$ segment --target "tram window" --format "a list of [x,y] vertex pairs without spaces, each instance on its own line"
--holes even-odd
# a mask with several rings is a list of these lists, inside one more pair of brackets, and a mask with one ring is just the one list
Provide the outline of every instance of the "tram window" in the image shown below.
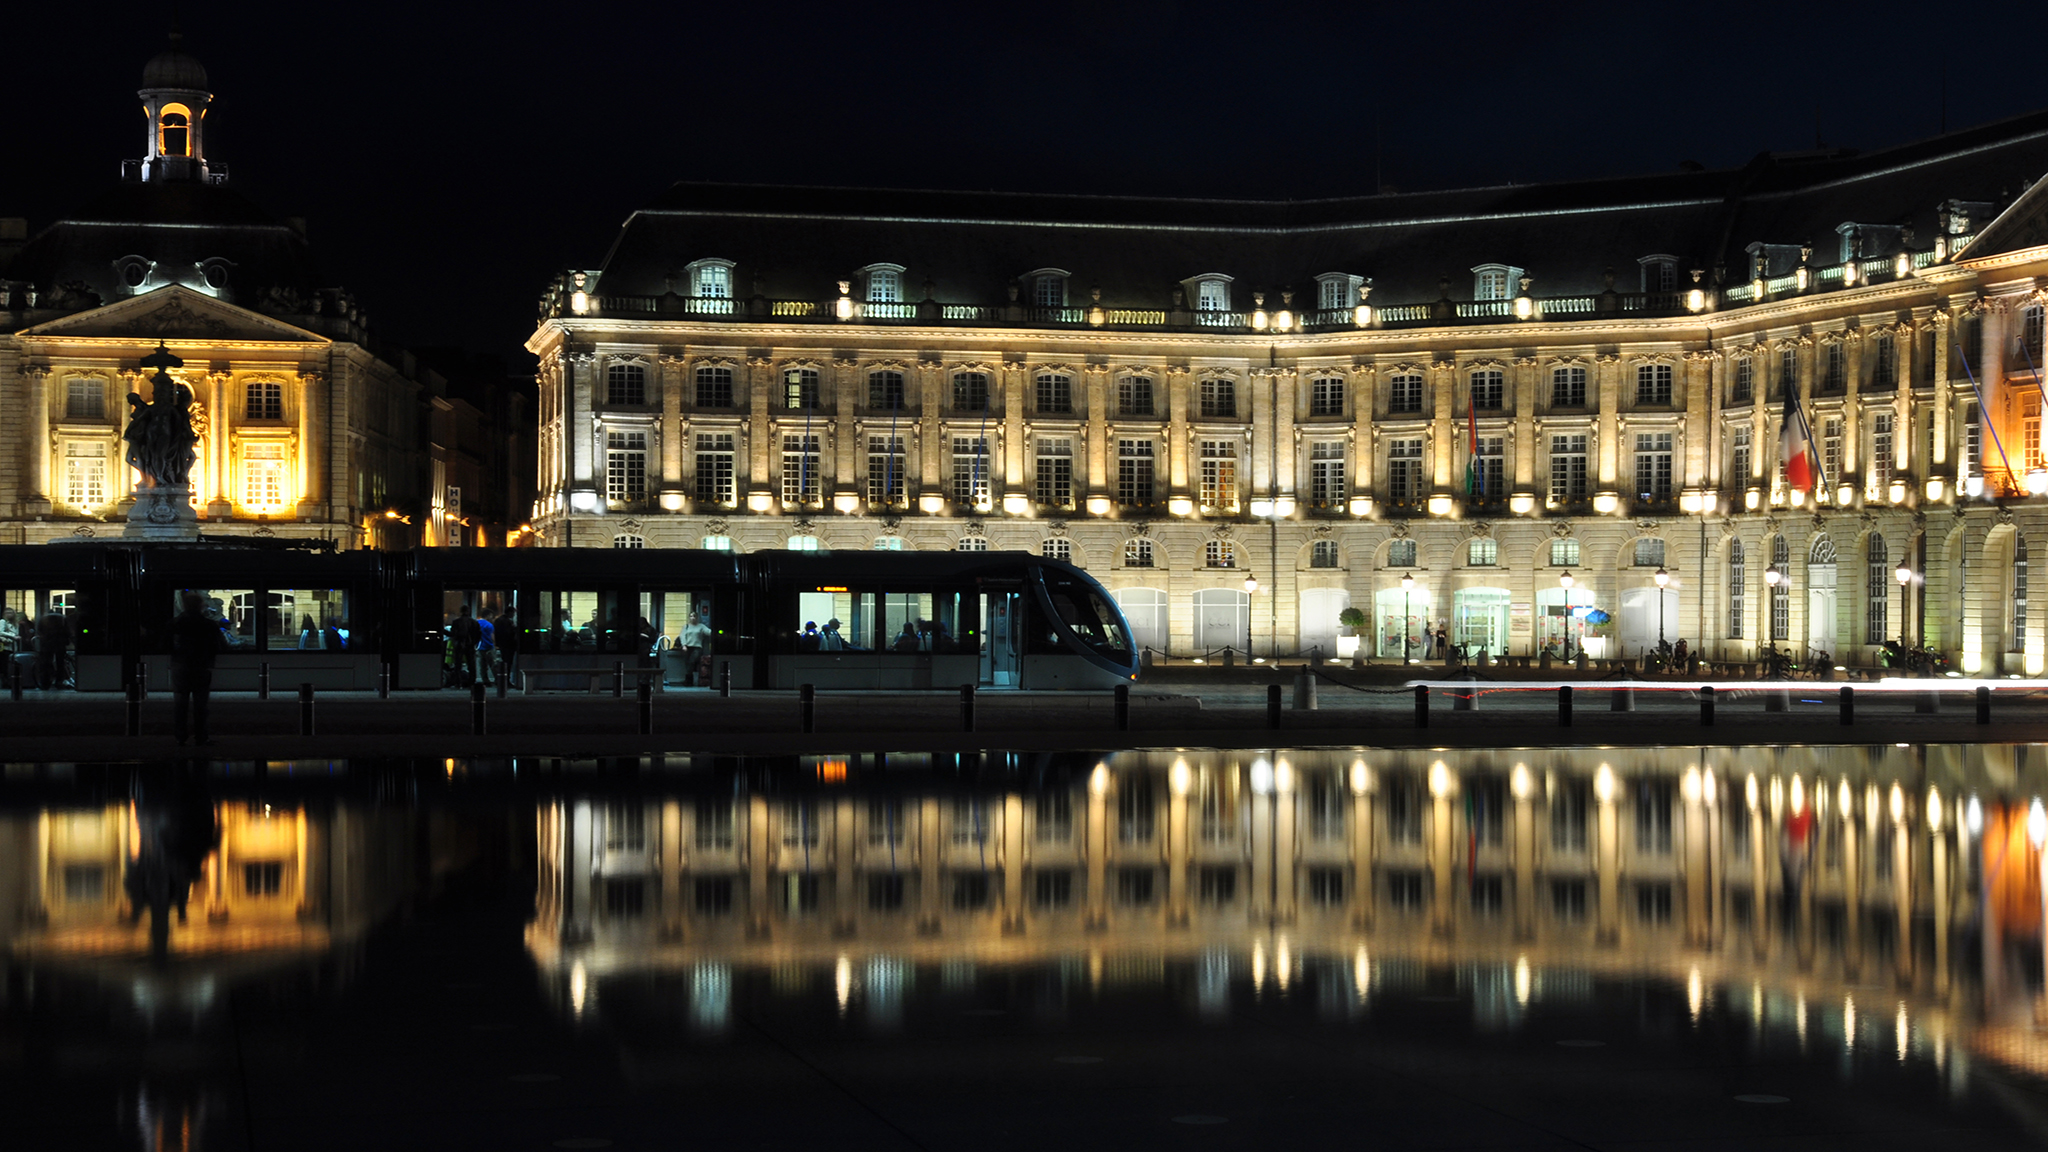
[[[876,617],[874,593],[857,593],[840,590],[818,590],[799,592],[799,620],[791,622],[797,650],[844,653],[873,651],[875,639],[872,633]],[[814,636],[807,625],[816,625],[817,631]]]
[[187,591],[196,593],[202,598],[205,615],[223,625],[226,642],[230,648],[251,648],[255,647],[254,630],[257,616],[254,590],[172,589],[170,612],[174,616],[183,611],[182,598]]
[[[1100,597],[1092,592],[1075,592],[1056,587],[1049,590],[1049,598],[1060,619],[1084,642],[1098,649],[1113,651],[1128,651],[1129,642],[1116,622],[1117,618]],[[1062,647],[1059,637],[1048,628],[1040,651],[1057,651]]]
[[914,654],[932,651],[933,640],[932,611],[933,598],[930,594],[886,592],[882,594],[883,644],[888,652],[900,654]]
[[940,592],[932,597],[928,650],[940,653],[977,654],[981,651],[976,595],[972,593]]
[[352,630],[346,592],[338,589],[275,590],[270,593],[272,612],[267,634],[268,647],[272,650],[296,649],[303,650],[346,651],[351,647]]
[[560,635],[561,648],[590,651],[600,648],[603,622],[599,612],[599,594],[593,591],[572,591],[559,594],[558,615],[555,624]]

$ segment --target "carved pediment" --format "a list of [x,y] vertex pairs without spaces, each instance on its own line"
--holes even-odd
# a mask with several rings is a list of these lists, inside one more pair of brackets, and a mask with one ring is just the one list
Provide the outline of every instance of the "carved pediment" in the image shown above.
[[325,345],[331,343],[328,338],[175,284],[110,305],[75,313],[23,330],[19,335],[25,342],[40,339],[75,339],[132,342],[250,341],[268,343],[286,342]]
[[1559,521],[1553,525],[1552,531],[1555,538],[1562,539],[1569,538],[1572,534],[1572,525],[1567,521]]
[[714,517],[705,523],[706,534],[721,536],[730,534],[730,525],[728,519],[721,517]]

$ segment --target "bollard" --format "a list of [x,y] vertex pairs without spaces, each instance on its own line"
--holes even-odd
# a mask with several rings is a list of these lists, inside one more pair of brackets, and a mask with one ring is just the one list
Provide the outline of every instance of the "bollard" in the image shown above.
[[142,692],[140,684],[132,682],[127,687],[125,710],[126,714],[125,731],[128,736],[139,736],[141,731]]
[[380,664],[378,675],[377,694],[380,699],[388,699],[390,694],[392,674],[390,664]]
[[721,663],[720,678],[720,697],[730,698],[732,691],[732,675],[731,664],[729,660]]
[[1790,702],[1789,689],[1779,687],[1777,688],[1766,688],[1763,693],[1765,712],[1785,712],[1789,711]]
[[259,662],[258,677],[258,697],[262,700],[268,700],[270,693],[271,676],[269,661]]
[[1226,669],[1234,668],[1234,650],[1228,647],[1223,650],[1223,662],[1222,666]]
[[1560,685],[1558,692],[1559,727],[1571,727],[1573,722],[1572,712],[1573,708],[1573,689],[1571,685]]
[[623,689],[625,677],[625,665],[623,661],[614,661],[613,668],[613,698],[623,698]]
[[315,736],[315,689],[313,683],[300,683],[298,692],[300,708],[300,736]]
[[508,682],[510,674],[510,665],[507,663],[499,667],[495,679],[495,690],[497,697],[501,700],[506,699],[508,690]]
[[1700,691],[1700,700],[1701,712],[1700,723],[1704,726],[1712,726],[1715,722],[1716,688],[1712,685],[1705,685]]
[[486,701],[485,686],[480,682],[471,685],[470,698],[472,735],[487,735]]
[[637,685],[638,723],[639,735],[652,735],[654,725],[653,684],[643,677]]
[[799,684],[800,730],[804,733],[815,733],[815,710],[816,688],[812,683]]
[[1282,690],[1279,684],[1268,685],[1267,696],[1267,728],[1278,730],[1281,726],[1281,706]]
[[960,685],[960,691],[963,732],[974,732],[976,727],[975,708],[975,685],[970,683]]
[[1840,724],[1844,726],[1852,725],[1854,720],[1854,691],[1852,686],[1844,685],[1839,690]]
[[1463,683],[1461,689],[1451,692],[1454,711],[1470,711],[1475,710],[1478,692],[1476,677],[1468,673],[1457,677]]
[[1636,694],[1634,688],[1617,688],[1610,692],[1610,711],[1617,712],[1634,712],[1636,708]]
[[1116,728],[1120,731],[1130,731],[1130,685],[1121,683],[1115,686],[1114,695]]
[[1991,721],[1991,689],[1987,686],[1980,686],[1975,690],[1976,704],[1976,724],[1981,725],[1989,725]]
[[1415,723],[1417,728],[1427,728],[1429,721],[1429,688],[1425,685],[1417,685],[1414,690],[1415,698]]
[[1297,673],[1293,687],[1292,706],[1294,710],[1318,710],[1317,686],[1312,668],[1308,665],[1303,665]]

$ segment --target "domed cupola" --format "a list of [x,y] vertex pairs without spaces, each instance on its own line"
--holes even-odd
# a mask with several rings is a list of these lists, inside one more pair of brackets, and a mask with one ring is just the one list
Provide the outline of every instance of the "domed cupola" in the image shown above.
[[139,162],[131,162],[131,172],[145,182],[177,181],[220,182],[209,170],[204,151],[204,119],[212,98],[205,69],[197,59],[181,49],[182,35],[172,32],[170,48],[150,60],[144,68],[142,87],[138,93],[144,104],[148,133],[144,158]]

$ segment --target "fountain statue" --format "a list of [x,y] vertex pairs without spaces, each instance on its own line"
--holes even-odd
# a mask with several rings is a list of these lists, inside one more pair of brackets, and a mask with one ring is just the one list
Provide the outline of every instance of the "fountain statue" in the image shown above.
[[166,370],[184,364],[160,341],[159,348],[140,362],[143,368],[155,370],[151,379],[152,399],[146,404],[138,393],[129,393],[130,416],[122,438],[128,445],[126,461],[140,473],[124,537],[158,540],[192,540],[198,537],[198,523],[190,501],[189,471],[197,459],[195,448],[198,438],[193,429],[190,411],[193,399],[190,389],[173,379]]

